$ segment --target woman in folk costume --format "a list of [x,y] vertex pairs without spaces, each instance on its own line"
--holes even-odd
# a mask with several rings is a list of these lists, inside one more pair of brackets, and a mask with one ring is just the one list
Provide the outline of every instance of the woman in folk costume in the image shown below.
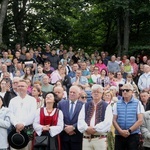
[[35,131],[37,135],[37,136],[46,135],[48,136],[48,143],[47,147],[34,147],[34,150],[59,150],[61,149],[60,144],[59,135],[58,135],[63,129],[64,125],[63,120],[63,116],[62,111],[56,108],[57,106],[57,100],[56,95],[52,92],[48,92],[45,96],[45,107],[41,108],[40,107],[37,111],[33,125]]

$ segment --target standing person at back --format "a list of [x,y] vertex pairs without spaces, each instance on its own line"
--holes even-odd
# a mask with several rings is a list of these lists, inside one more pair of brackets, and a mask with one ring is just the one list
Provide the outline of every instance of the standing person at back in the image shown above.
[[18,90],[17,86],[18,88],[18,84],[20,80],[20,78],[18,77],[14,77],[12,81],[12,89],[11,87],[7,87],[7,90],[4,96],[4,106],[7,107],[9,106],[10,100],[18,95]]
[[133,87],[131,84],[127,83],[128,84],[124,84],[122,88],[122,97],[115,105],[114,103],[113,114],[113,123],[116,130],[115,143],[115,150],[138,150],[139,142],[139,136],[140,130],[139,128],[142,124],[144,109],[140,101],[137,99],[133,97]]
[[138,82],[138,86],[140,90],[140,91],[145,90],[146,91],[150,91],[150,66],[146,65],[144,65],[144,72],[139,78]]
[[116,73],[120,71],[120,66],[119,65],[116,61],[116,56],[114,55],[112,56],[111,57],[111,61],[108,62],[107,68],[109,72],[111,72]]
[[82,134],[78,131],[77,126],[77,122],[79,113],[82,107],[82,102],[78,100],[80,95],[80,88],[77,86],[71,86],[69,92],[69,100],[64,100],[59,102],[59,109],[62,110],[64,117],[64,125],[65,123],[64,129],[60,135],[62,147],[62,150],[82,150]]
[[65,100],[67,99],[64,99],[64,92],[65,92],[63,87],[59,86],[54,86],[53,91],[57,96],[58,101]]
[[[36,99],[28,95],[27,94],[27,90],[28,86],[25,80],[20,80],[18,84],[18,96],[14,97],[10,102],[9,107],[11,115],[11,117],[10,119],[13,126],[15,127],[16,131],[16,132],[20,133],[21,131],[26,129],[27,128],[31,127],[34,120],[34,118],[37,107]],[[31,150],[31,142],[29,142],[27,146],[20,150]],[[11,148],[11,150],[16,150],[12,148]]]

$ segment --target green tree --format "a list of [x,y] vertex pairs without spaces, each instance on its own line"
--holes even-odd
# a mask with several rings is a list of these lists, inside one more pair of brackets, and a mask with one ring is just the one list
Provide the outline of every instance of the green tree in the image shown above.
[[0,3],[1,6],[0,11],[0,46],[3,42],[2,38],[3,28],[4,20],[6,15],[7,9],[8,4],[9,0],[1,0]]

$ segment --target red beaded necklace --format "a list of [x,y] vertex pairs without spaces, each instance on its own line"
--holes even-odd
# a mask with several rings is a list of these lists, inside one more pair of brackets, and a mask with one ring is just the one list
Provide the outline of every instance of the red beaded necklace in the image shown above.
[[51,111],[47,110],[47,107],[46,109],[49,116],[52,112],[54,110],[52,109]]

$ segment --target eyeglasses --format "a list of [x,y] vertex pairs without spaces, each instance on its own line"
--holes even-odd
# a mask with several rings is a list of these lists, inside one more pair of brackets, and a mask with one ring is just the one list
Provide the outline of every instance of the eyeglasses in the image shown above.
[[83,96],[80,98],[85,99],[87,98],[87,96]]
[[126,92],[124,91],[128,92],[132,90],[131,89],[122,89],[122,92]]

